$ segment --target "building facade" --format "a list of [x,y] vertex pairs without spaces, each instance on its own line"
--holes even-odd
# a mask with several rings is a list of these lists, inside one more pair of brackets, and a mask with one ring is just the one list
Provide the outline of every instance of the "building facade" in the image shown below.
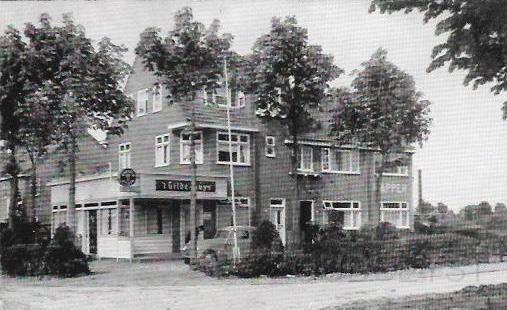
[[[219,89],[216,94],[199,93],[193,102],[177,103],[167,98],[165,90],[157,85],[157,80],[137,59],[134,64],[134,72],[127,81],[125,92],[135,100],[135,113],[122,136],[110,136],[80,145],[79,164],[84,173],[78,177],[76,188],[76,210],[68,210],[68,178],[55,178],[47,184],[51,199],[51,221],[53,229],[62,223],[70,221],[68,214],[74,214],[76,231],[81,240],[84,252],[104,257],[133,258],[154,255],[176,256],[189,237],[190,223],[190,182],[192,173],[189,160],[190,140],[188,129],[191,118],[195,121],[197,132],[193,134],[196,143],[197,183],[197,220],[202,229],[199,238],[211,238],[218,229],[232,224],[229,146],[226,123],[225,95]],[[252,96],[233,90],[231,108],[232,148],[238,225],[255,225],[263,220],[270,220],[277,228],[284,244],[290,248],[296,248],[303,239],[309,223],[324,224],[339,221],[345,229],[357,229],[379,218],[406,230],[412,226],[412,194],[411,151],[399,155],[407,158],[406,165],[394,167],[383,177],[381,206],[375,206],[375,150],[339,145],[329,137],[325,126],[300,137],[299,169],[295,175],[291,173],[291,141],[281,127],[275,123],[261,122],[256,116]],[[128,167],[136,172],[135,184],[128,187],[118,184],[119,172]],[[327,123],[325,112],[321,117]]]

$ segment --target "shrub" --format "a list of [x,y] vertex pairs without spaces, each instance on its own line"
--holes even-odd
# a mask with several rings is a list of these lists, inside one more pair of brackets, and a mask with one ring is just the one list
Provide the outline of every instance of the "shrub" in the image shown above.
[[57,228],[53,238],[48,246],[44,256],[45,267],[45,271],[49,274],[65,277],[71,277],[80,274],[89,274],[90,272],[86,256],[74,244],[74,235],[67,226],[61,226]]
[[278,264],[282,261],[283,257],[280,253],[262,252],[258,254],[253,254],[248,256],[244,258],[238,263],[236,267],[231,273],[241,277],[249,278],[250,277],[258,277],[262,275],[271,276],[279,275],[278,268]]
[[283,252],[283,245],[281,241],[280,237],[276,228],[270,221],[265,220],[259,224],[253,233],[251,246],[253,250],[262,251],[266,251]]
[[42,274],[43,264],[42,260],[44,248],[38,244],[16,244],[4,248],[0,261],[3,272],[11,276],[23,276],[27,275],[32,276]]

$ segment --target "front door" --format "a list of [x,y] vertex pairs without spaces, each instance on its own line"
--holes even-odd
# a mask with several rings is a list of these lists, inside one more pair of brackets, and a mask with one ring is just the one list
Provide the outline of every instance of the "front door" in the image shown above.
[[203,233],[204,239],[209,239],[214,238],[214,237],[216,233],[216,205],[215,201],[212,201],[206,200],[204,201],[203,202]]
[[171,222],[172,230],[172,252],[175,253],[180,252],[180,205],[179,201],[173,201],[172,203],[171,214],[172,224]]
[[312,236],[311,237],[310,227],[310,223],[312,219],[313,206],[313,202],[311,201],[300,201],[300,229],[302,236],[302,240],[306,243],[307,243],[311,242]]
[[97,254],[97,211],[95,210],[91,210],[89,211],[88,212],[88,233],[89,249],[89,253],[92,254]]
[[271,205],[270,208],[270,219],[271,223],[273,223],[278,232],[282,242],[285,246],[286,239],[285,218],[285,206],[283,205]]

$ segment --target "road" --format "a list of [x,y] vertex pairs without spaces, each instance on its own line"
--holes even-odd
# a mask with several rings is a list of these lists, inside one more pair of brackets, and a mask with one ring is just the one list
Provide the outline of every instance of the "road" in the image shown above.
[[[87,279],[41,281],[30,279],[23,280],[0,278],[0,310],[13,309],[169,309],[302,309],[318,309],[330,306],[335,306],[359,300],[399,297],[418,294],[451,292],[470,285],[507,283],[507,263],[497,263],[458,267],[449,267],[424,270],[407,270],[383,274],[361,275],[336,275],[314,278],[309,277],[270,279],[234,279],[218,280],[199,275],[194,277],[187,283],[171,277],[171,271],[176,274],[177,270],[171,267],[168,274],[164,268],[155,270],[152,277],[146,270],[154,269],[143,263],[141,267],[124,267],[132,272],[126,276],[122,277],[121,269]],[[131,271],[139,268],[145,268],[138,271],[142,279],[136,282],[136,274]],[[164,276],[168,284],[164,285]]]

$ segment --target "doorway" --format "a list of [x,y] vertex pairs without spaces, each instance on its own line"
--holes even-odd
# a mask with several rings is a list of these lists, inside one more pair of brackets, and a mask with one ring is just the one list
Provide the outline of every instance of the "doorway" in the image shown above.
[[313,201],[300,201],[300,216],[299,218],[300,230],[302,237],[303,242],[306,243],[310,243],[312,239],[311,232],[310,227],[311,229],[311,222],[313,219]]
[[217,229],[216,228],[216,201],[206,200],[204,201],[203,202],[203,235],[204,239],[209,239],[214,238]]
[[172,239],[172,253],[176,253],[180,252],[181,245],[180,244],[180,202],[176,200],[172,201],[171,213]]
[[285,245],[286,241],[285,215],[285,199],[270,199],[270,221],[275,227],[278,232],[283,245]]
[[89,253],[92,254],[97,254],[97,210],[89,210],[88,213],[88,239]]

